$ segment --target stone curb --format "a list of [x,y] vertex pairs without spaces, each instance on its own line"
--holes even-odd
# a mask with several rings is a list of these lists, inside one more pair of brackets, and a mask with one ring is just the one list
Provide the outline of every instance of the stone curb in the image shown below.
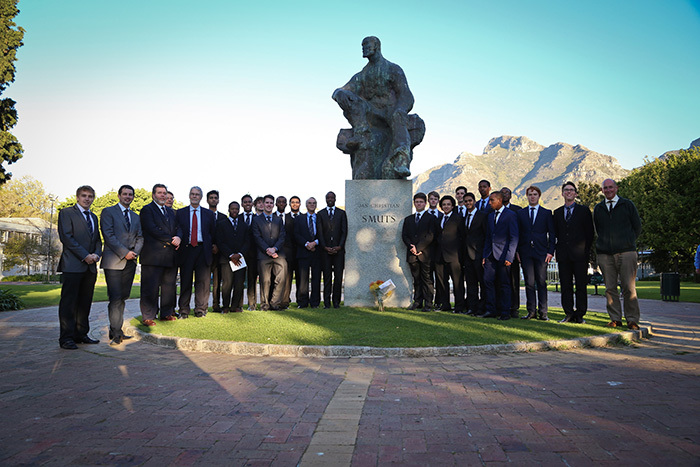
[[622,343],[628,343],[646,338],[653,334],[652,324],[641,326],[639,331],[626,331],[618,333],[572,339],[474,346],[426,347],[400,348],[382,348],[363,346],[330,346],[265,344],[185,338],[146,333],[130,325],[126,325],[127,333],[133,335],[138,340],[154,345],[174,349],[201,352],[247,356],[308,357],[422,357],[461,356],[483,354],[542,351],[551,350],[565,350],[584,347],[597,348]]

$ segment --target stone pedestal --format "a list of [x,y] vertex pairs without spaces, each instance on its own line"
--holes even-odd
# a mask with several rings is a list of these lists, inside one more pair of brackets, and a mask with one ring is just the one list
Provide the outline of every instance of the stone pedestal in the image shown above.
[[375,306],[375,300],[369,289],[369,284],[377,280],[391,280],[397,285],[393,295],[384,305],[390,307],[404,307],[410,305],[412,294],[412,280],[409,267],[406,261],[406,248],[401,238],[401,234],[404,218],[412,214],[412,182],[408,180],[347,180],[345,190],[345,204],[348,220],[348,236],[346,242],[346,261],[344,281],[344,306]]

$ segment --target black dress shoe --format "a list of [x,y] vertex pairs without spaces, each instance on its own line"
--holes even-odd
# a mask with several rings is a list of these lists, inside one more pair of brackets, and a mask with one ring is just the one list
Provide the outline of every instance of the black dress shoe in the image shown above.
[[337,309],[340,308],[340,304],[339,303],[337,304],[333,304],[333,307]]
[[324,305],[324,309],[329,309],[332,307],[329,305]]
[[508,314],[505,314],[500,316],[496,319],[501,320],[510,320],[511,318],[512,317]]
[[549,319],[547,315],[546,314],[542,314],[536,319],[543,321],[549,321]]
[[190,316],[189,315],[184,313],[180,313],[180,315],[178,319],[186,319]]
[[497,318],[499,315],[495,313],[489,313],[491,312],[480,315],[477,317],[484,318]]
[[420,310],[423,312],[429,312],[433,311],[432,307],[426,306],[425,306]]
[[79,343],[90,344],[97,344],[101,341],[93,339],[88,336],[84,336],[83,338],[78,341]]
[[576,322],[575,318],[573,316],[567,315],[566,315],[564,319],[560,320],[559,323],[565,323]]
[[533,313],[529,313],[525,316],[521,317],[521,319],[528,320],[535,319],[536,317],[537,316]]
[[70,340],[68,341],[67,341],[60,343],[60,347],[63,349],[74,350],[78,349],[78,347],[74,341]]
[[116,336],[110,341],[109,345],[119,345],[121,344],[123,340],[122,336]]
[[132,336],[127,335],[123,335],[121,336],[123,340],[126,340],[131,339],[134,337]]
[[510,316],[511,318],[518,319],[519,317],[519,313],[516,309],[516,311],[511,311]]
[[419,303],[414,301],[407,309],[411,310],[415,310],[419,308],[422,308]]

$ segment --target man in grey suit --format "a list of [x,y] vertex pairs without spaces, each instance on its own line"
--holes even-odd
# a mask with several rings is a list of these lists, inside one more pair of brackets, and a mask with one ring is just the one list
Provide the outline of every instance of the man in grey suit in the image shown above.
[[125,301],[129,298],[136,269],[136,258],[140,253],[143,246],[143,236],[139,216],[129,209],[134,197],[134,188],[129,185],[123,185],[118,190],[119,203],[115,205],[104,209],[101,214],[100,224],[105,246],[100,267],[104,270],[109,301],[108,308],[108,313],[110,325],[109,336],[111,340],[110,345],[120,345],[122,340],[132,338],[125,335],[122,330]]
[[78,188],[76,192],[77,205],[60,210],[58,218],[58,230],[63,249],[58,267],[58,271],[63,273],[59,313],[60,331],[59,344],[62,349],[77,349],[77,343],[96,344],[100,341],[88,337],[89,327],[89,315],[97,273],[97,263],[100,258],[102,247],[99,233],[97,216],[89,210],[94,200],[95,193],[92,187],[86,185]]

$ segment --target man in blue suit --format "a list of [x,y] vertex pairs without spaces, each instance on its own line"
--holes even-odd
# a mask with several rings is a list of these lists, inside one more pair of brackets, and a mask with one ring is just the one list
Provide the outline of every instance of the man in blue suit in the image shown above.
[[[490,318],[497,317],[501,320],[508,320],[511,316],[511,294],[510,267],[514,260],[518,243],[519,234],[518,229],[517,215],[511,210],[504,207],[503,202],[503,194],[499,192],[490,193],[489,201],[491,210],[487,219],[487,229],[483,253],[485,300],[486,313],[481,317]],[[497,284],[500,292],[496,303],[496,288]]]
[[156,326],[155,319],[160,311],[160,320],[169,321],[177,319],[174,312],[176,293],[177,265],[176,260],[176,251],[180,245],[180,237],[176,236],[177,231],[174,211],[165,205],[168,191],[166,186],[162,184],[155,184],[152,190],[153,201],[142,208],[140,213],[140,217],[144,241],[140,257],[141,271],[141,287],[140,306],[143,322],[147,327]]
[[195,306],[194,313],[195,317],[204,317],[207,312],[210,293],[210,285],[211,265],[213,258],[213,239],[215,235],[216,222],[214,213],[209,209],[200,206],[203,195],[202,189],[194,185],[189,192],[190,205],[176,211],[177,234],[182,240],[182,245],[179,250],[180,276],[180,292],[179,303],[180,317],[184,319],[189,316],[192,291],[193,275],[195,286]]
[[[316,215],[317,200],[312,197],[306,201],[307,213],[300,216],[294,224],[294,238],[297,244],[296,257],[298,261],[299,275],[299,289],[297,293],[298,300],[297,304],[299,308],[311,307],[316,308],[320,305],[321,297],[320,291],[321,285],[321,277],[320,236],[319,229],[320,217]],[[328,282],[326,287],[331,288]]]
[[107,207],[102,211],[100,224],[104,240],[104,250],[100,268],[104,270],[109,301],[108,312],[110,327],[109,331],[110,345],[118,345],[124,340],[132,337],[124,335],[122,330],[125,301],[129,299],[136,268],[137,258],[142,249],[144,240],[139,216],[129,208],[134,198],[134,188],[129,185],[122,185],[118,191],[119,202],[113,206]]
[[77,349],[77,343],[96,344],[100,341],[89,337],[89,316],[97,273],[96,264],[102,252],[102,246],[98,229],[98,220],[95,214],[89,211],[96,194],[91,186],[83,185],[76,190],[76,205],[61,209],[58,218],[58,232],[63,248],[57,270],[63,273],[59,311],[60,332],[59,341],[60,348],[72,350]]
[[541,320],[548,321],[547,283],[546,285],[547,267],[553,257],[555,245],[555,235],[552,211],[538,205],[542,190],[535,186],[529,186],[525,192],[529,203],[528,207],[517,212],[520,233],[519,238],[518,255],[521,262],[525,281],[527,314],[521,319],[532,319],[536,317]]

